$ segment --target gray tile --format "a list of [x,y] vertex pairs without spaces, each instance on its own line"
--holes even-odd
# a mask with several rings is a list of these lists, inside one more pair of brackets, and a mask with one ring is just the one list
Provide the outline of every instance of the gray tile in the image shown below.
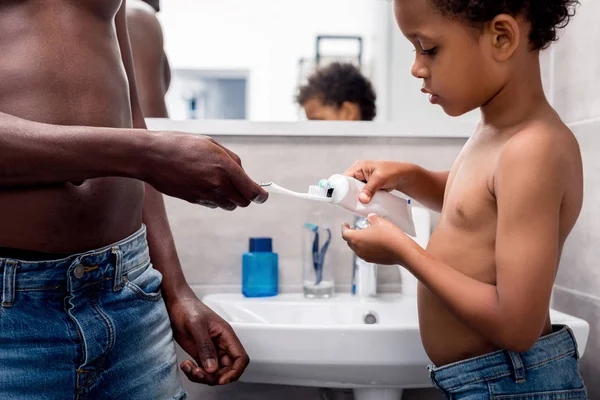
[[598,204],[600,200],[600,160],[597,155],[600,151],[600,121],[593,123],[588,123],[573,127],[573,130],[577,137],[581,148],[584,166],[584,204],[577,223],[564,246],[561,262],[556,282],[560,285],[593,295],[600,296],[600,270],[598,266],[598,254],[597,245],[600,241],[600,232],[597,228],[600,224],[600,208]]
[[[209,387],[197,385],[188,382],[184,385],[188,393],[188,400],[278,400],[284,399],[289,400],[321,400],[325,398],[332,400],[353,400],[354,396],[350,390],[308,388],[302,387],[267,385],[243,383],[237,383],[222,387]],[[442,400],[443,396],[435,389],[411,389],[405,390],[402,400]],[[327,397],[321,396],[321,391],[325,392]]]
[[321,400],[353,400],[354,398],[353,391],[350,389],[332,389],[326,388],[321,390]]
[[[309,388],[278,385],[250,384],[251,383],[236,382],[225,386],[215,387],[211,387],[197,384],[188,380],[182,372],[181,377],[184,388],[188,394],[188,400],[229,400],[233,399],[240,400],[278,400],[282,399],[291,400],[321,400],[318,388]],[[190,357],[178,346],[176,346],[178,355],[179,363]]]
[[378,266],[378,286],[382,288],[393,286],[400,286],[401,284],[400,272],[397,266]]
[[188,381],[184,386],[188,394],[188,400],[229,400],[233,399],[240,400],[279,400],[283,399],[290,400],[322,400],[318,388],[308,388],[287,386],[265,385],[260,384],[238,383],[220,387],[210,387],[197,385]]
[[433,388],[427,389],[410,389],[404,391],[402,400],[443,400],[443,396],[437,389]]
[[600,381],[596,378],[600,377],[600,366],[597,361],[600,357],[600,301],[594,301],[582,296],[577,295],[555,287],[553,299],[553,308],[558,310],[581,318],[589,322],[590,326],[590,331],[589,338],[585,352],[580,363],[580,371],[588,388],[590,399],[600,399]]
[[597,17],[600,13],[600,2],[593,0],[581,0],[581,5],[575,17],[566,28],[559,42],[555,44],[554,87],[554,103],[559,114],[568,122],[578,121],[591,118],[600,117],[600,70],[600,54],[589,50],[590,38],[600,38],[600,25],[597,21]]

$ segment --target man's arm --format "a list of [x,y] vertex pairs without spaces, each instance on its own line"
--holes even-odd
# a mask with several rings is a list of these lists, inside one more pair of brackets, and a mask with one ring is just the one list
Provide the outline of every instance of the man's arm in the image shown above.
[[[243,347],[229,324],[202,303],[193,292],[185,280],[166,214],[162,195],[147,183],[143,214],[143,220],[148,229],[148,239],[151,259],[154,265],[163,275],[162,290],[173,329],[174,337],[180,346],[197,361],[198,365],[187,359],[181,364],[181,368],[191,381],[208,384],[226,384],[239,378],[250,361]],[[142,102],[154,116],[166,116],[166,108],[164,104],[164,92],[161,88],[163,76],[157,72],[159,63],[164,65],[162,46],[158,52],[143,45],[149,43],[157,47],[163,40],[146,36],[142,43],[138,43],[139,37],[134,36],[134,47],[137,66],[145,89],[141,91],[143,96],[156,96],[151,99],[142,98]],[[117,17],[117,28],[123,59],[130,81],[130,87],[135,127],[145,127],[137,94],[135,76],[132,65],[127,26],[124,13],[126,5],[124,4]],[[134,20],[135,30],[142,27]],[[161,34],[159,29],[147,33]],[[217,347],[222,354],[217,353]]]
[[[241,167],[237,156],[210,138],[177,132],[150,132],[138,129],[67,126],[46,124],[30,121],[0,112],[0,188],[79,182],[88,179],[110,176],[119,176],[139,179],[151,184],[163,193],[206,206],[233,209],[237,206],[246,207],[252,201],[263,203],[269,196],[263,189],[250,179]],[[133,110],[134,126],[145,127],[141,112]],[[126,66],[131,77],[129,85],[135,87],[130,59]],[[121,43],[121,50],[128,54],[130,48]],[[118,18],[125,21],[125,9]],[[132,90],[133,102],[137,102],[137,95]]]
[[[143,176],[142,163],[132,158],[132,154],[149,151],[152,144],[143,131],[126,130],[122,129],[73,126],[63,126],[34,122],[0,112],[0,187],[16,187],[20,186],[52,184],[109,176],[117,176],[137,178]],[[88,160],[95,160],[92,164]]]
[[168,112],[164,98],[166,94],[165,79],[167,64],[163,48],[164,44],[162,29],[154,10],[145,4],[141,4],[139,8],[130,6],[127,10],[127,19],[129,35],[140,105],[144,116],[148,118],[168,118]]
[[[533,140],[525,138],[509,145],[501,156],[495,182],[498,216],[495,254],[497,277],[495,285],[481,282],[467,276],[432,257],[418,246],[397,243],[398,252],[405,266],[449,308],[460,320],[498,346],[508,350],[527,351],[540,336],[544,326],[559,258],[559,215],[567,179],[568,163],[556,148],[556,144],[546,143],[551,139]],[[402,241],[411,239],[403,236]]]

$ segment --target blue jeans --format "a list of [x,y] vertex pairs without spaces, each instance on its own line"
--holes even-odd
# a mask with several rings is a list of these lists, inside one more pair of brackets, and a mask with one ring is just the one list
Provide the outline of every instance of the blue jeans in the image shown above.
[[0,317],[0,400],[27,399],[61,400],[74,399],[120,399],[161,400],[185,398],[179,375],[175,348],[169,319],[160,290],[162,275],[151,266],[144,227],[135,234],[111,246],[51,261],[26,261],[0,257],[0,292],[1,296]]
[[554,326],[553,333],[539,339],[531,349],[523,354],[501,350],[496,352],[437,368],[429,367],[431,379],[434,385],[443,392],[447,399],[458,400],[582,400],[588,399],[586,389],[579,373],[577,344],[571,330],[565,326]]

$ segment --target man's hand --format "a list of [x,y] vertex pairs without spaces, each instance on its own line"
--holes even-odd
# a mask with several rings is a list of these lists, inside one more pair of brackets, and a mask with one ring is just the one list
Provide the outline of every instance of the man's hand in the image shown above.
[[224,385],[239,379],[249,363],[249,358],[242,345],[229,324],[200,301],[188,286],[177,294],[169,296],[167,300],[167,307],[176,341],[196,362],[189,360],[182,362],[180,366],[182,370],[191,381],[210,385]]
[[233,210],[238,207],[247,207],[251,202],[262,203],[268,199],[268,193],[252,180],[248,176],[243,169],[239,157],[234,153],[219,144],[214,140],[208,137],[175,132],[151,132],[152,144],[142,174],[143,180],[150,184],[162,193],[212,208],[219,207],[228,210]]

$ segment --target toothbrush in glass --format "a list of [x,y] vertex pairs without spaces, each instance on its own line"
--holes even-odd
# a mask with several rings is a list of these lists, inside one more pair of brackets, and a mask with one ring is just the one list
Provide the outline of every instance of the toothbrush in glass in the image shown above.
[[322,279],[323,271],[323,267],[325,259],[325,256],[327,252],[332,237],[331,230],[328,228],[324,229],[326,230],[328,234],[328,238],[325,243],[321,249],[319,253],[318,260],[318,271],[317,275],[316,282],[317,285],[321,283]]
[[317,285],[321,283],[323,274],[323,268],[325,257],[327,251],[332,238],[331,230],[329,228],[325,228],[326,232],[327,230],[328,237],[323,246],[319,251],[319,228],[317,225],[306,223],[305,227],[311,230],[315,235],[313,240],[312,253],[313,266],[315,273],[315,284]]

